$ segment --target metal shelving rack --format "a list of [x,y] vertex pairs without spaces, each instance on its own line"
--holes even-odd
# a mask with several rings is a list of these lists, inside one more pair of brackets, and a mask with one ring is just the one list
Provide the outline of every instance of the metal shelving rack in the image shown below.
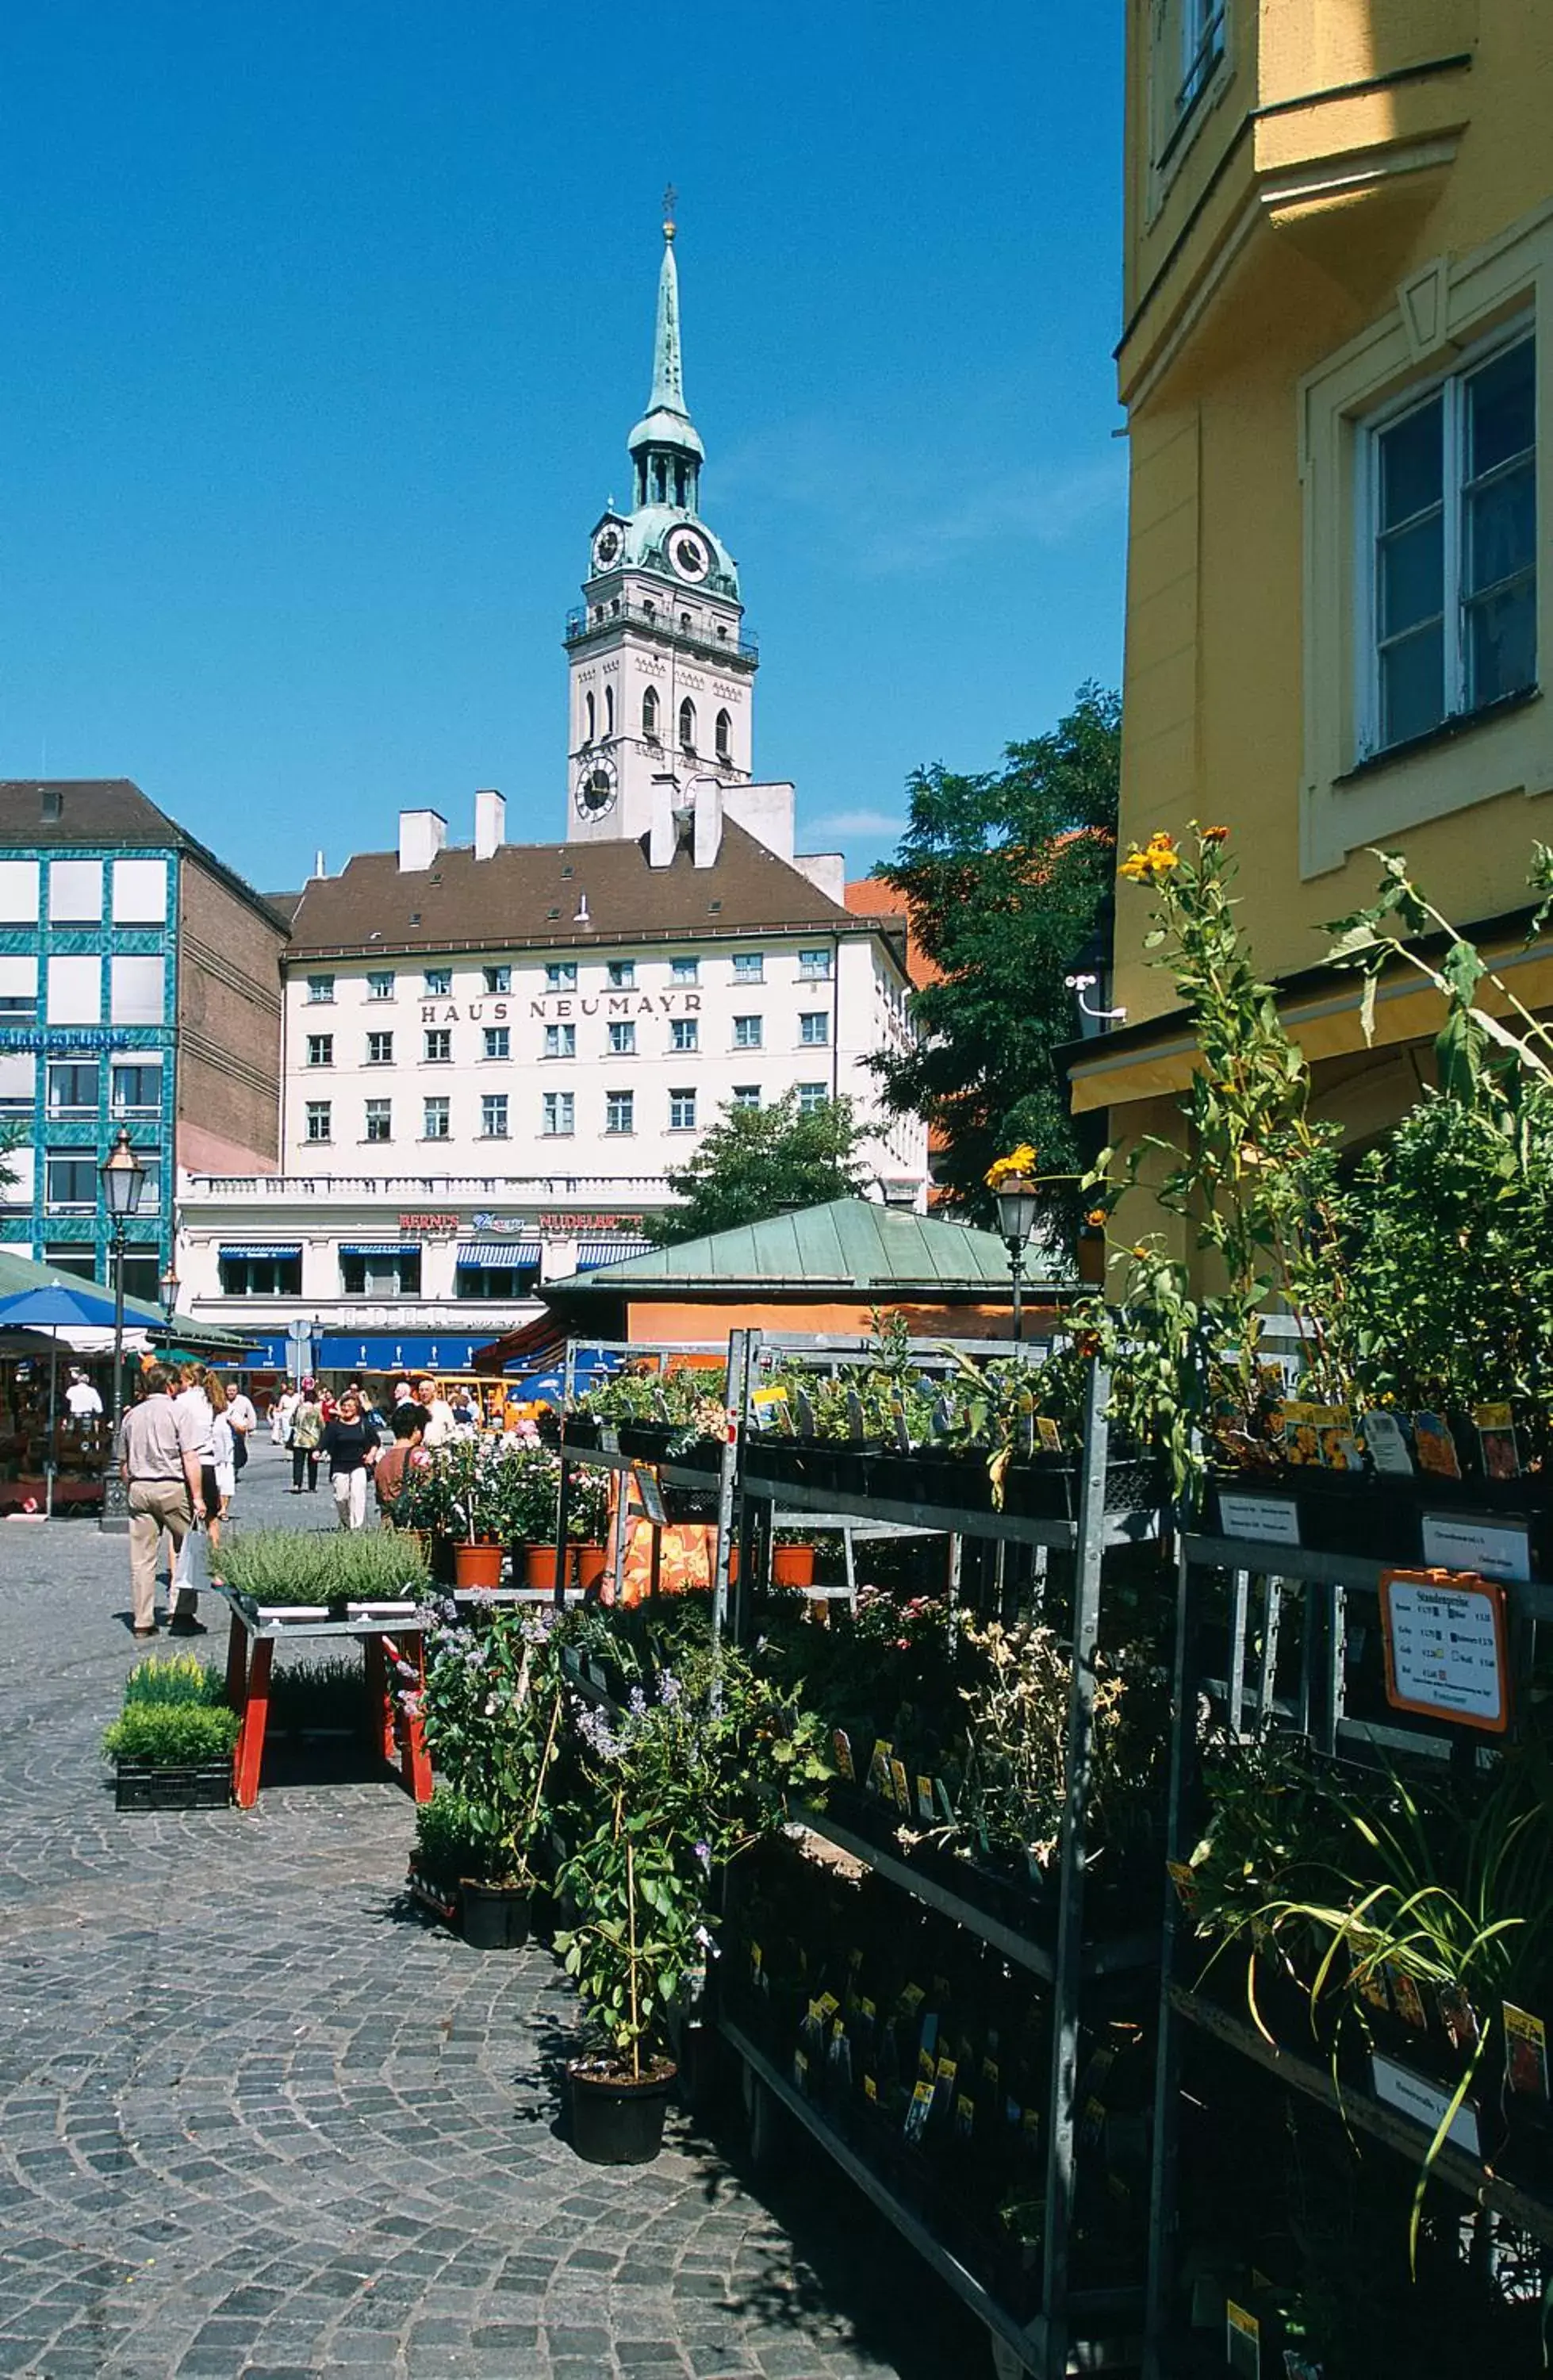
[[[1188,1533],[1179,1546],[1171,1771],[1166,1818],[1167,1857],[1176,1863],[1188,1856],[1197,1770],[1197,1717],[1201,1684],[1195,1655],[1204,1580],[1210,1572],[1229,1576],[1229,1662],[1222,1688],[1228,1731],[1244,1742],[1280,1718],[1328,1755],[1403,1748],[1449,1759],[1472,1774],[1477,1760],[1476,1740],[1462,1729],[1446,1735],[1353,1719],[1345,1708],[1345,1645],[1350,1597],[1377,1597],[1383,1575],[1416,1565],[1249,1539]],[[1429,2129],[1352,2086],[1340,2093],[1328,2068],[1266,2040],[1257,2031],[1178,1979],[1184,1912],[1173,1891],[1166,1900],[1160,1956],[1161,1993],[1158,2045],[1144,2380],[1166,2380],[1170,2373],[1179,2110],[1184,2033],[1210,2037],[1375,2140],[1419,2163],[1429,2145]],[[1432,2177],[1480,2207],[1553,2245],[1553,2202],[1505,2180],[1483,2162],[1448,2143],[1436,2156]],[[1499,1582],[1504,1585],[1513,1673],[1526,1674],[1535,1623],[1553,1619],[1553,1585],[1540,1582]],[[1280,1640],[1292,1603],[1301,1624],[1299,1678],[1292,1703],[1280,1702],[1277,1688]],[[1261,1653],[1251,1676],[1248,1643],[1253,1580],[1263,1582]]]

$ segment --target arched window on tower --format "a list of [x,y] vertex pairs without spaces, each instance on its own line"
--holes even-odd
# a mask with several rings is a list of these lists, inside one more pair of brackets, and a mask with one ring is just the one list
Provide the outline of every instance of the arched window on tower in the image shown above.
[[595,737],[595,697],[589,690],[585,697],[585,712],[583,743],[585,747],[591,747]]
[[667,503],[667,468],[666,459],[661,456],[655,458],[653,467],[656,501],[660,504]]
[[724,708],[717,712],[714,732],[715,751],[718,759],[726,762],[731,759],[731,747],[732,726],[730,714]]
[[682,611],[679,616],[679,625],[682,633],[688,634],[692,627],[692,614],[687,611]]
[[656,744],[659,738],[660,705],[656,689],[649,685],[643,693],[641,717],[642,735],[647,741]]
[[682,460],[675,463],[674,480],[675,492],[675,503],[678,507],[685,508],[686,500],[686,466]]
[[693,753],[696,748],[696,717],[695,705],[689,697],[682,700],[679,709],[679,736],[682,748]]
[[614,732],[614,698],[613,686],[606,685],[604,691],[604,734],[606,740],[613,738]]

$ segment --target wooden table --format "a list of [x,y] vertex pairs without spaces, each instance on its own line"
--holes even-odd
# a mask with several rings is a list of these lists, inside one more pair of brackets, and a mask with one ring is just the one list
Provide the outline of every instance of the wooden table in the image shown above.
[[[295,1616],[251,1607],[216,1581],[201,1581],[201,1589],[222,1597],[230,1612],[226,1669],[226,1697],[241,1719],[234,1758],[234,1792],[238,1807],[252,1808],[258,1796],[269,1707],[273,1652],[277,1642],[334,1645],[345,1639],[362,1643],[370,1740],[390,1765],[397,1764],[405,1786],[418,1803],[429,1800],[432,1791],[431,1767],[419,1709],[405,1711],[396,1700],[399,1686],[411,1684],[418,1698],[425,1693],[423,1623],[412,1614],[375,1617]],[[414,1678],[390,1677],[390,1661],[407,1667]]]

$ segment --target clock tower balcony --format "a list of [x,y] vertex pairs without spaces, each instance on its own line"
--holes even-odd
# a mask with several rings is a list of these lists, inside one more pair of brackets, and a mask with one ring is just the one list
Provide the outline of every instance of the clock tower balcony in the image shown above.
[[741,624],[734,634],[722,635],[703,622],[684,627],[670,613],[641,602],[623,599],[606,610],[584,605],[572,608],[566,616],[564,644],[570,652],[604,641],[615,631],[628,626],[664,646],[697,651],[730,670],[752,673],[758,665],[758,641],[754,632]]

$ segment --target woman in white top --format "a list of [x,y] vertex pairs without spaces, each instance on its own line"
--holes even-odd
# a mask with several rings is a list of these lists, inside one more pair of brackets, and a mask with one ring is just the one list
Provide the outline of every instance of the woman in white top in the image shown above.
[[271,1407],[270,1419],[273,1444],[285,1448],[289,1444],[292,1417],[301,1399],[297,1388],[289,1387],[279,1395]]

